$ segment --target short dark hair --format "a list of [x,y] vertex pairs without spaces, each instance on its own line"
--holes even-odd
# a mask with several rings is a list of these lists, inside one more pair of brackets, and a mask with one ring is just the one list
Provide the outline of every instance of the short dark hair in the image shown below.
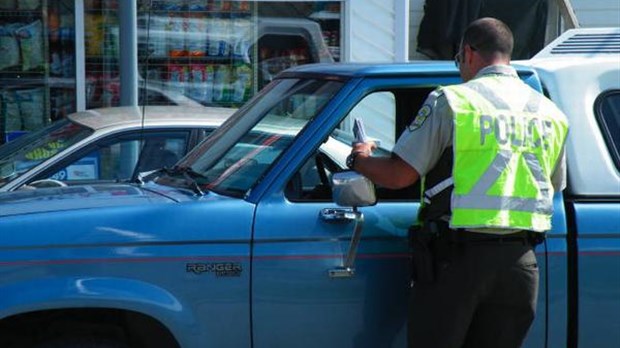
[[489,59],[495,56],[501,56],[510,59],[513,50],[514,42],[512,31],[505,23],[497,19],[489,17],[485,17],[476,20],[470,23],[464,32],[461,45],[468,45],[479,52],[484,58]]

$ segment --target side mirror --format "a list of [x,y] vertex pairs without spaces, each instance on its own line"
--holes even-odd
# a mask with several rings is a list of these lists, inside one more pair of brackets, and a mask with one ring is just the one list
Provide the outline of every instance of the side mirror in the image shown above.
[[353,232],[347,253],[342,265],[328,271],[330,278],[349,278],[353,276],[355,272],[354,263],[356,256],[358,245],[361,239],[362,228],[364,221],[364,215],[356,208],[374,205],[377,202],[374,185],[369,179],[353,171],[335,173],[332,177],[332,185],[333,199],[337,205],[345,207],[351,207],[353,210],[345,209],[322,209],[321,216],[324,221],[331,222],[354,222]]
[[336,173],[332,177],[332,185],[333,199],[337,205],[347,207],[362,207],[375,205],[377,201],[375,191],[374,185],[369,179],[354,171],[345,171]]

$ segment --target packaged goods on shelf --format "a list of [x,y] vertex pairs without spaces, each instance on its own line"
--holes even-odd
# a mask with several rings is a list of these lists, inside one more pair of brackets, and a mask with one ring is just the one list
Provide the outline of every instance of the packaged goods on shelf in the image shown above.
[[206,18],[195,16],[188,18],[187,33],[187,37],[186,41],[187,45],[188,55],[194,57],[198,57],[205,56],[206,54],[205,50],[207,46],[207,23]]
[[115,106],[119,104],[120,98],[120,85],[118,81],[113,81],[107,80],[103,86],[102,96],[101,101],[104,107]]
[[52,122],[63,118],[73,111],[73,91],[60,89],[61,90],[52,90],[50,98],[50,106],[51,120]]
[[233,58],[239,59],[243,59],[243,62],[250,63],[249,51],[252,44],[251,40],[253,36],[252,29],[253,24],[250,19],[244,18],[235,18],[232,22],[232,33],[231,37],[232,53]]
[[233,86],[233,90],[232,101],[238,103],[244,102],[248,99],[251,92],[252,80],[252,70],[249,66],[245,65],[240,65],[235,68],[235,80]]
[[18,41],[13,32],[10,25],[0,26],[0,70],[16,66],[20,64],[19,46]]
[[1,118],[4,122],[3,129],[4,127],[4,132],[21,131],[22,129],[22,121],[20,112],[19,104],[15,90],[4,89],[0,91],[0,102]]
[[41,0],[17,0],[17,9],[22,10],[35,10],[40,8],[41,4]]
[[178,16],[173,13],[171,13],[169,17],[169,31],[170,35],[167,35],[168,51],[170,57],[180,57],[187,56],[187,45],[186,41],[187,33],[187,17]]
[[120,36],[119,38],[120,32],[118,26],[106,26],[104,33],[104,51],[107,57],[117,57],[119,52],[119,44]]
[[103,45],[105,37],[104,27],[105,21],[104,17],[98,14],[86,14],[86,23],[89,23],[85,27],[85,42],[89,43],[85,45],[86,51],[86,56],[101,56],[103,51]]
[[[169,21],[168,17],[160,16],[152,16],[150,19],[150,26],[149,28],[150,32],[148,36],[149,52],[153,57],[168,57],[167,43],[168,25]],[[139,39],[146,41],[146,35],[142,35],[144,36]]]
[[229,57],[231,50],[231,22],[229,19],[217,18],[209,18],[207,31],[209,36],[208,41],[209,46],[208,51],[208,55],[214,57]]
[[198,64],[194,64],[190,66],[191,86],[188,95],[189,97],[202,103],[211,103],[213,99],[213,85],[214,73],[212,65]]
[[188,0],[187,3],[187,9],[190,11],[205,11],[208,9],[207,2],[208,1],[202,0]]
[[45,90],[42,86],[37,88],[23,89],[13,90],[15,89],[6,89],[0,90],[1,118],[4,122],[3,129],[5,133],[16,131],[33,131],[41,128],[50,121],[44,118],[44,114],[45,106],[44,102],[45,98]]
[[16,7],[15,0],[0,0],[0,10],[12,10],[16,9]]
[[189,80],[189,72],[187,67],[179,64],[168,64],[168,88],[176,93],[185,94],[185,90],[186,84]]
[[45,90],[42,86],[37,88],[18,90],[15,93],[19,102],[19,107],[23,125],[23,130],[30,131],[39,129],[46,125],[48,122],[43,115],[45,114],[45,106],[44,102],[45,98]]
[[221,64],[216,66],[215,71],[214,77],[213,98],[215,102],[223,103],[229,101],[229,90],[231,83],[231,77],[230,66]]
[[22,70],[25,71],[43,67],[45,60],[44,56],[43,35],[42,36],[43,27],[41,19],[33,22],[17,29],[16,31],[16,35],[19,39],[19,43],[22,60]]

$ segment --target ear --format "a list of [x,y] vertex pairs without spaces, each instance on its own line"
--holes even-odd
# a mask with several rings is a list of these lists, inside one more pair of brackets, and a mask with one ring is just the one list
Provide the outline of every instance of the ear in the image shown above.
[[467,64],[471,66],[472,64],[473,56],[475,52],[471,47],[470,45],[466,44],[463,49],[463,55],[464,55],[463,59],[466,60],[467,60]]

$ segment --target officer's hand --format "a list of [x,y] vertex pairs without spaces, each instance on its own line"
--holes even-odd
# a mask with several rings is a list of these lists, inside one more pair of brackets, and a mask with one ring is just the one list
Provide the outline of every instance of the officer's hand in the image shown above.
[[351,153],[362,153],[368,155],[370,155],[374,149],[378,148],[377,147],[376,143],[374,141],[370,141],[370,142],[361,143],[357,143],[353,144],[352,148]]

